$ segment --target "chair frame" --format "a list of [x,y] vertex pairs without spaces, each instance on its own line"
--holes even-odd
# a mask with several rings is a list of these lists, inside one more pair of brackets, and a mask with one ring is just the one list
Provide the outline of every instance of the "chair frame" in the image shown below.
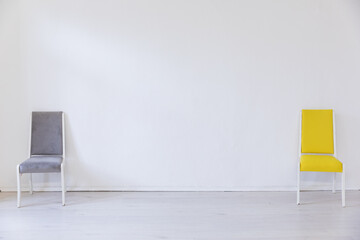
[[[62,201],[62,206],[65,206],[65,195],[66,191],[65,176],[65,172],[64,174],[65,168],[66,149],[65,144],[65,119],[64,112],[62,112],[62,153],[61,158],[62,156],[61,171],[60,170],[61,177],[61,181]],[[17,167],[17,207],[20,208],[21,204],[21,178],[22,174],[20,172],[20,164],[18,164]],[[30,120],[30,130],[28,146],[29,150],[29,159],[32,155],[31,154],[31,149],[32,129],[32,115],[31,113]],[[32,173],[29,173],[29,193],[33,195],[33,192]]]
[[[299,145],[299,153],[298,166],[297,187],[297,205],[300,205],[300,173],[301,175],[300,166],[300,159],[302,155],[329,155],[334,157],[337,158],[336,143],[336,138],[335,117],[335,113],[333,109],[332,108],[333,112],[333,141],[334,153],[332,154],[309,153],[302,153],[301,149],[302,149],[302,121],[302,111],[300,111],[300,124]],[[343,162],[342,161],[343,166],[342,177],[342,207],[345,207],[345,166]],[[333,172],[333,176],[332,193],[335,193],[336,173],[337,172]]]

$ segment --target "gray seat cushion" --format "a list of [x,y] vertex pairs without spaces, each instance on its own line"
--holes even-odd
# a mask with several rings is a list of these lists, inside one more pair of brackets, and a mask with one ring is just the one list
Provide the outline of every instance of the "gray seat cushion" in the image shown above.
[[56,172],[60,172],[61,170],[61,165],[63,158],[59,156],[33,156],[21,163],[19,169],[20,173],[39,173]]

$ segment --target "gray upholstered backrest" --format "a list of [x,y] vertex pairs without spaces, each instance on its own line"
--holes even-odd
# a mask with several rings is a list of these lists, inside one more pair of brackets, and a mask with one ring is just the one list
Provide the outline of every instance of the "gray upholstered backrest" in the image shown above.
[[31,144],[30,155],[62,155],[63,153],[62,118],[62,112],[33,112],[32,115],[31,138]]

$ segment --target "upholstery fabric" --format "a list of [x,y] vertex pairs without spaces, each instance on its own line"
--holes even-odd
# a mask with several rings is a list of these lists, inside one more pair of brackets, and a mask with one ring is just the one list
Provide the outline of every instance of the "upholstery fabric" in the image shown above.
[[62,112],[33,112],[32,115],[31,138],[31,155],[63,155],[62,126]]
[[332,154],[334,153],[333,138],[333,110],[302,110],[302,122],[301,145],[301,153],[323,153]]
[[63,160],[64,159],[60,156],[33,156],[21,163],[19,169],[20,173],[41,173],[56,172],[60,172],[61,170],[61,164]]
[[307,171],[328,172],[342,172],[343,170],[343,165],[339,160],[332,156],[326,155],[302,155],[300,158],[300,171]]

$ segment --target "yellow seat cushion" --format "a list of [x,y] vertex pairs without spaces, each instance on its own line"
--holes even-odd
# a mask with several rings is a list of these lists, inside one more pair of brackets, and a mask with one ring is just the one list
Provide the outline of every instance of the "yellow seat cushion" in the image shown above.
[[339,160],[332,156],[326,155],[302,155],[300,158],[300,171],[307,171],[328,172],[342,172],[343,170],[343,165]]

